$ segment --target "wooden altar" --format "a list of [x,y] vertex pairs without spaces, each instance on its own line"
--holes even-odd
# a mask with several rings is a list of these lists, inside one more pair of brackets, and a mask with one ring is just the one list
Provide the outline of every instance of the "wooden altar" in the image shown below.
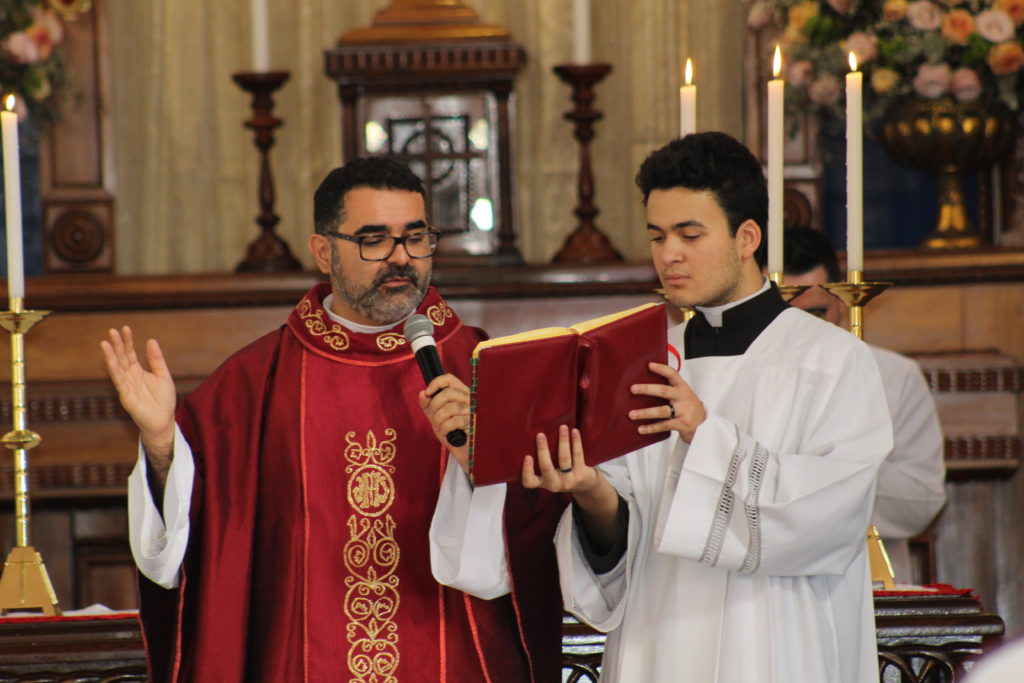
[[[98,617],[0,619],[0,683],[118,681],[122,683],[146,680],[146,660],[138,620],[133,614]],[[877,594],[875,600],[878,631],[880,681],[898,680],[908,683],[947,683],[961,680],[966,667],[1003,631],[1003,622],[997,615],[984,613],[978,600],[961,590],[951,594],[916,596]],[[566,616],[563,628],[563,676],[570,682],[597,682],[604,637]],[[894,672],[902,673],[904,678],[893,678]]]

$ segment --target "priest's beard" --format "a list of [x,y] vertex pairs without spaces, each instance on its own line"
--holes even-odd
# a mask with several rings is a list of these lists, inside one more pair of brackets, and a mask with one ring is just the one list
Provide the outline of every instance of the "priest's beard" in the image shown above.
[[[347,278],[341,267],[334,245],[332,245],[331,279],[333,290],[350,308],[364,317],[381,325],[389,325],[400,321],[413,312],[422,301],[429,286],[431,273],[430,269],[422,276],[411,264],[401,265],[389,265],[374,278],[370,285],[364,287]],[[410,284],[397,290],[382,288],[383,282],[396,277],[408,278]]]

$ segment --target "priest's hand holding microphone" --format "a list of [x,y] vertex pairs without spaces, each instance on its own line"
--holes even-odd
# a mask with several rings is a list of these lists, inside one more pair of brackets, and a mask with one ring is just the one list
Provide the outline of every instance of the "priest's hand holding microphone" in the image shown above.
[[445,443],[464,471],[468,472],[469,450],[467,442],[470,414],[470,393],[468,387],[455,376],[444,372],[433,336],[433,325],[425,315],[416,314],[409,317],[404,326],[404,334],[414,353],[427,387],[418,394],[420,406],[428,418],[439,441]]

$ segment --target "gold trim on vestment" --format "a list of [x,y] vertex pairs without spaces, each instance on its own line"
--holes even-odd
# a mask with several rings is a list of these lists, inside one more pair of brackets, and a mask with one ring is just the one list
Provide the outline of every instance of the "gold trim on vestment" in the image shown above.
[[323,320],[324,311],[319,308],[314,309],[312,302],[308,299],[302,299],[297,308],[298,315],[305,325],[308,331],[313,335],[318,337],[335,351],[346,350],[350,345],[349,338],[342,326],[332,322],[330,328]]
[[435,327],[440,327],[445,323],[446,319],[453,317],[454,314],[452,310],[444,301],[429,307],[426,312],[427,316],[431,321]]
[[386,440],[379,442],[372,430],[367,432],[364,445],[354,441],[355,432],[347,432],[345,452],[348,502],[355,511],[348,519],[349,538],[342,551],[347,574],[344,579],[346,590],[343,609],[348,619],[346,638],[349,645],[347,661],[352,683],[397,683],[396,673],[399,661],[397,615],[400,599],[397,571],[400,553],[395,534],[396,523],[389,511],[395,499],[394,472],[396,430],[388,428],[385,432]]
[[407,343],[403,335],[391,332],[380,334],[376,339],[376,344],[379,349],[386,352],[391,351],[403,344]]

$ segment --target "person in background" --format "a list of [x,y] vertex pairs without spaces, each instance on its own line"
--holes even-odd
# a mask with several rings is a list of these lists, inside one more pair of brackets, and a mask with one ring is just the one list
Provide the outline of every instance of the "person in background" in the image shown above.
[[[880,466],[871,523],[877,528],[892,562],[896,581],[917,583],[920,577],[914,573],[907,539],[926,530],[942,508],[946,500],[944,485],[945,471],[943,452],[944,440],[933,398],[920,367],[914,360],[900,354],[869,344],[881,374],[894,429],[894,448]],[[844,307],[841,301],[817,285],[840,281],[840,272],[835,250],[825,233],[809,228],[790,228],[785,230],[783,241],[784,263],[783,283],[793,285],[809,285],[813,287],[789,303],[838,326]]]

